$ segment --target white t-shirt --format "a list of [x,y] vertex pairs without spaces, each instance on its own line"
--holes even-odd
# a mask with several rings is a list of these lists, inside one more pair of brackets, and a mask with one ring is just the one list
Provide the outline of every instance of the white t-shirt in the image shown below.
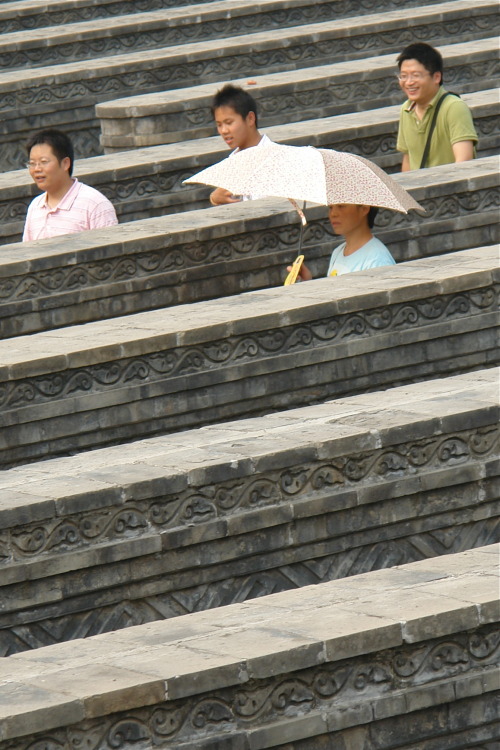
[[[268,145],[273,143],[267,135],[263,134],[258,144],[251,148],[256,148]],[[248,195],[242,195],[241,198],[244,201],[250,200],[254,200],[265,197],[267,196],[252,193]],[[231,156],[239,151],[241,149],[237,148],[231,153]]]

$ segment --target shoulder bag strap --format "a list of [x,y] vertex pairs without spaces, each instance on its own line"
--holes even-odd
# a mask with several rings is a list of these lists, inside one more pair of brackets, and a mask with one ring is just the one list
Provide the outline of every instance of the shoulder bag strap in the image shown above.
[[432,136],[436,125],[437,117],[440,108],[444,100],[451,92],[445,92],[436,104],[427,139],[421,161],[420,168],[425,168],[429,153]]

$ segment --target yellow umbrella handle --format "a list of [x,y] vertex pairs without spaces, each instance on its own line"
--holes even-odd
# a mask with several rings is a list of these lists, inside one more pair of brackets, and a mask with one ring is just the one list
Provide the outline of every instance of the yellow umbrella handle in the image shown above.
[[289,273],[288,274],[284,282],[285,286],[289,285],[294,284],[297,278],[300,271],[301,266],[304,260],[304,255],[299,255],[294,262]]

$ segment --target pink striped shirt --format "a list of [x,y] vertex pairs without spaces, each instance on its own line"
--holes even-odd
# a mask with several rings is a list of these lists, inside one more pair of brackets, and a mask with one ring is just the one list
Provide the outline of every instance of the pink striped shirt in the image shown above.
[[28,241],[75,233],[87,230],[115,225],[118,223],[115,210],[112,204],[105,196],[95,189],[80,182],[74,177],[73,184],[56,208],[50,208],[47,202],[47,194],[43,193],[35,198],[29,205],[23,235],[23,241]]

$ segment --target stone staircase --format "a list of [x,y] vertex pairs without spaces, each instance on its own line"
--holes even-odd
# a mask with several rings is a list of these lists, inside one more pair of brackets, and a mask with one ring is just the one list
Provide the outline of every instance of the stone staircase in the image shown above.
[[[53,125],[68,132],[75,141],[75,152],[78,158],[101,153],[99,125],[95,112],[95,105],[140,91],[144,94],[192,86],[202,81],[216,85],[230,78],[260,79],[262,75],[273,85],[272,74],[283,73],[281,89],[266,92],[272,96],[259,96],[263,115],[268,107],[280,110],[279,123],[286,107],[286,121],[304,120],[303,94],[312,108],[309,117],[352,111],[353,98],[359,110],[400,102],[400,92],[394,76],[395,51],[407,45],[409,36],[443,45],[451,40],[446,19],[448,8],[450,24],[466,14],[465,32],[456,35],[458,59],[448,59],[447,85],[465,80],[458,94],[496,86],[500,64],[497,58],[497,38],[492,36],[500,24],[495,3],[490,1],[488,18],[482,19],[480,11],[487,0],[478,0],[478,13],[468,17],[469,0],[456,0],[415,10],[410,17],[406,10],[363,17],[354,25],[349,19],[268,31],[225,38],[223,46],[216,40],[116,55],[56,65],[8,71],[0,74],[0,166],[9,169],[19,167],[24,159],[22,143],[33,129],[43,127],[49,116]],[[341,102],[336,110],[317,112],[324,97],[328,98],[335,97]],[[357,60],[359,86],[353,86],[352,73]],[[177,131],[177,140],[185,118],[183,113],[182,121],[168,129]],[[333,70],[316,71],[318,65],[337,65]],[[344,73],[344,79],[333,82],[329,77]],[[473,80],[481,79],[480,87],[471,81],[471,69]],[[364,62],[370,54],[377,57],[368,63]],[[465,42],[473,36],[475,42]]]
[[[219,22],[220,38],[141,52],[56,64],[2,73],[4,165],[17,166],[24,134],[50,120],[75,136],[81,157],[100,153],[99,117],[107,153],[77,162],[77,175],[113,197],[122,222],[118,227],[27,244],[3,244],[0,265],[0,715],[0,750],[64,749],[287,750],[382,750],[492,748],[500,739],[495,694],[498,690],[498,415],[498,78],[493,3],[442,3],[363,0],[240,2],[223,18],[229,3],[108,0],[30,2],[0,2],[0,54],[37,27],[51,50],[80,28],[87,47],[118,39],[126,26],[139,38],[144,20],[167,10],[193,35]],[[471,106],[480,135],[479,160],[396,176],[428,211],[425,218],[380,212],[376,228],[399,262],[392,267],[282,289],[283,268],[296,253],[299,225],[287,202],[268,199],[205,210],[207,188],[179,186],[183,178],[226,155],[206,111],[223,66],[241,61],[230,75],[256,91],[266,131],[277,141],[338,147],[372,157],[391,171],[399,166],[393,151],[400,94],[394,82],[395,56],[415,35],[444,46],[446,87],[459,91]],[[0,220],[4,242],[16,240],[33,190],[25,173],[0,174]],[[333,241],[323,208],[310,208],[303,246],[315,275],[322,276]],[[167,70],[175,59],[180,73],[170,92],[146,75]],[[260,31],[234,32],[235,12]],[[282,18],[278,31],[262,28]],[[17,51],[37,48],[27,40]]]

